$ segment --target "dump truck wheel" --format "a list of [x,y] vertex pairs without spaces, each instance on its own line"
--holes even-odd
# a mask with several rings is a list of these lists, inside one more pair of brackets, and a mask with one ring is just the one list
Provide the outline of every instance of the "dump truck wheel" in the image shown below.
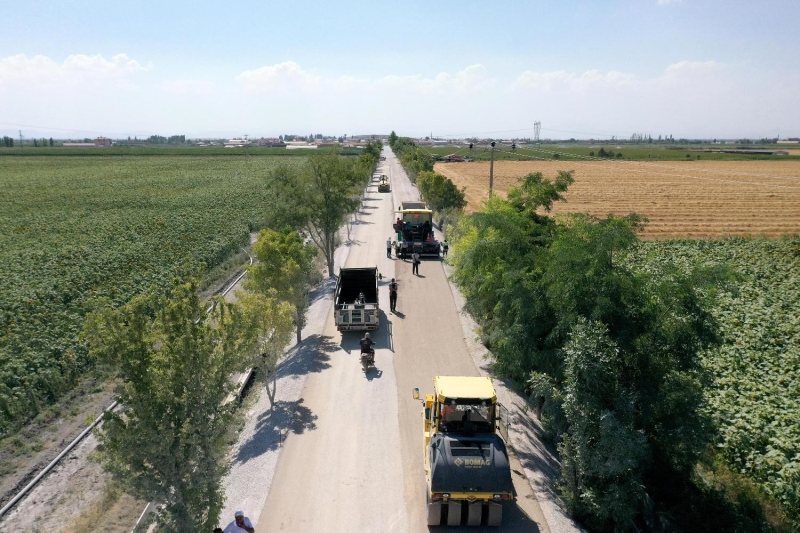
[[494,527],[500,526],[502,521],[502,514],[503,508],[501,503],[488,502],[488,514],[487,525]]
[[461,524],[461,518],[462,502],[448,502],[448,507],[447,526],[457,526]]
[[467,526],[479,526],[481,523],[483,506],[483,502],[474,502],[469,504],[468,513]]

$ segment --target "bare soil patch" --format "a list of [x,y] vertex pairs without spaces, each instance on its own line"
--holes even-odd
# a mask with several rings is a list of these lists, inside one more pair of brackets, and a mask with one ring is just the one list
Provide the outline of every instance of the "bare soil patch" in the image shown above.
[[35,419],[16,434],[0,441],[0,504],[4,504],[20,490],[89,425],[89,419],[93,420],[103,412],[114,400],[113,383],[90,377],[83,382],[56,404],[45,409]]
[[[602,217],[611,213],[621,216],[635,212],[650,219],[642,237],[651,239],[664,238],[700,238],[757,235],[772,237],[800,233],[800,161],[694,161],[688,162],[588,161],[494,161],[494,190],[504,197],[507,189],[528,173],[541,172],[547,177],[555,177],[558,170],[574,170],[575,181],[565,196],[567,201],[554,204],[553,213],[580,212]],[[467,212],[476,211],[488,196],[489,162],[437,163],[434,170],[453,180],[457,186],[466,188]]]

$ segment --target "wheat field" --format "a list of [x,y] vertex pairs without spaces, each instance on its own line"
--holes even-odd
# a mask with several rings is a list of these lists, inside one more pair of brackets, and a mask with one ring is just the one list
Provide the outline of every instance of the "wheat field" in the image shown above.
[[[524,175],[540,171],[545,177],[554,178],[559,170],[574,170],[575,181],[565,195],[566,201],[554,204],[553,213],[583,212],[598,216],[636,214],[644,215],[649,221],[642,236],[646,239],[673,238],[699,238],[755,235],[773,237],[800,233],[800,161],[689,161],[685,162],[597,161],[496,161],[494,167],[494,192],[502,195]],[[488,196],[489,162],[468,163],[437,163],[434,170],[448,177],[465,190],[468,203],[467,211],[475,211]]]

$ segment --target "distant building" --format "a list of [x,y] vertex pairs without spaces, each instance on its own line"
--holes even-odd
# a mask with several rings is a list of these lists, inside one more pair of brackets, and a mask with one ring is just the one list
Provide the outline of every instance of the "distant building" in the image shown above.
[[252,145],[252,142],[246,139],[231,139],[224,144],[225,148],[238,148]]
[[778,140],[777,143],[780,144],[800,144],[800,140]]
[[97,147],[111,147],[113,143],[111,139],[106,137],[97,137],[95,140],[94,145]]
[[286,143],[281,140],[277,138],[261,138],[255,143],[259,146],[270,147],[278,147],[282,148],[286,147]]
[[93,148],[97,146],[95,143],[70,142],[69,142],[64,142],[61,146],[68,148]]
[[286,147],[287,150],[296,149],[317,149],[317,145],[315,144],[303,143],[289,143]]

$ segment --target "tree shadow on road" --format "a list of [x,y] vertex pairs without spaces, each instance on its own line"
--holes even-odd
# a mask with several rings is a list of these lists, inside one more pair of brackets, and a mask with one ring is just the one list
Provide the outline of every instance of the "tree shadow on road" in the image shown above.
[[315,334],[309,336],[300,344],[292,348],[287,356],[277,367],[277,372],[280,377],[304,375],[305,374],[320,372],[331,367],[329,363],[332,343],[330,337]]
[[337,276],[333,275],[324,279],[317,287],[308,294],[310,305],[332,293],[334,291],[337,281]]
[[301,434],[308,430],[315,430],[318,416],[312,413],[310,409],[303,404],[304,400],[301,398],[294,402],[280,401],[276,402],[272,409],[261,414],[258,418],[253,436],[241,446],[234,460],[235,463],[244,463],[281,446],[288,433]]

